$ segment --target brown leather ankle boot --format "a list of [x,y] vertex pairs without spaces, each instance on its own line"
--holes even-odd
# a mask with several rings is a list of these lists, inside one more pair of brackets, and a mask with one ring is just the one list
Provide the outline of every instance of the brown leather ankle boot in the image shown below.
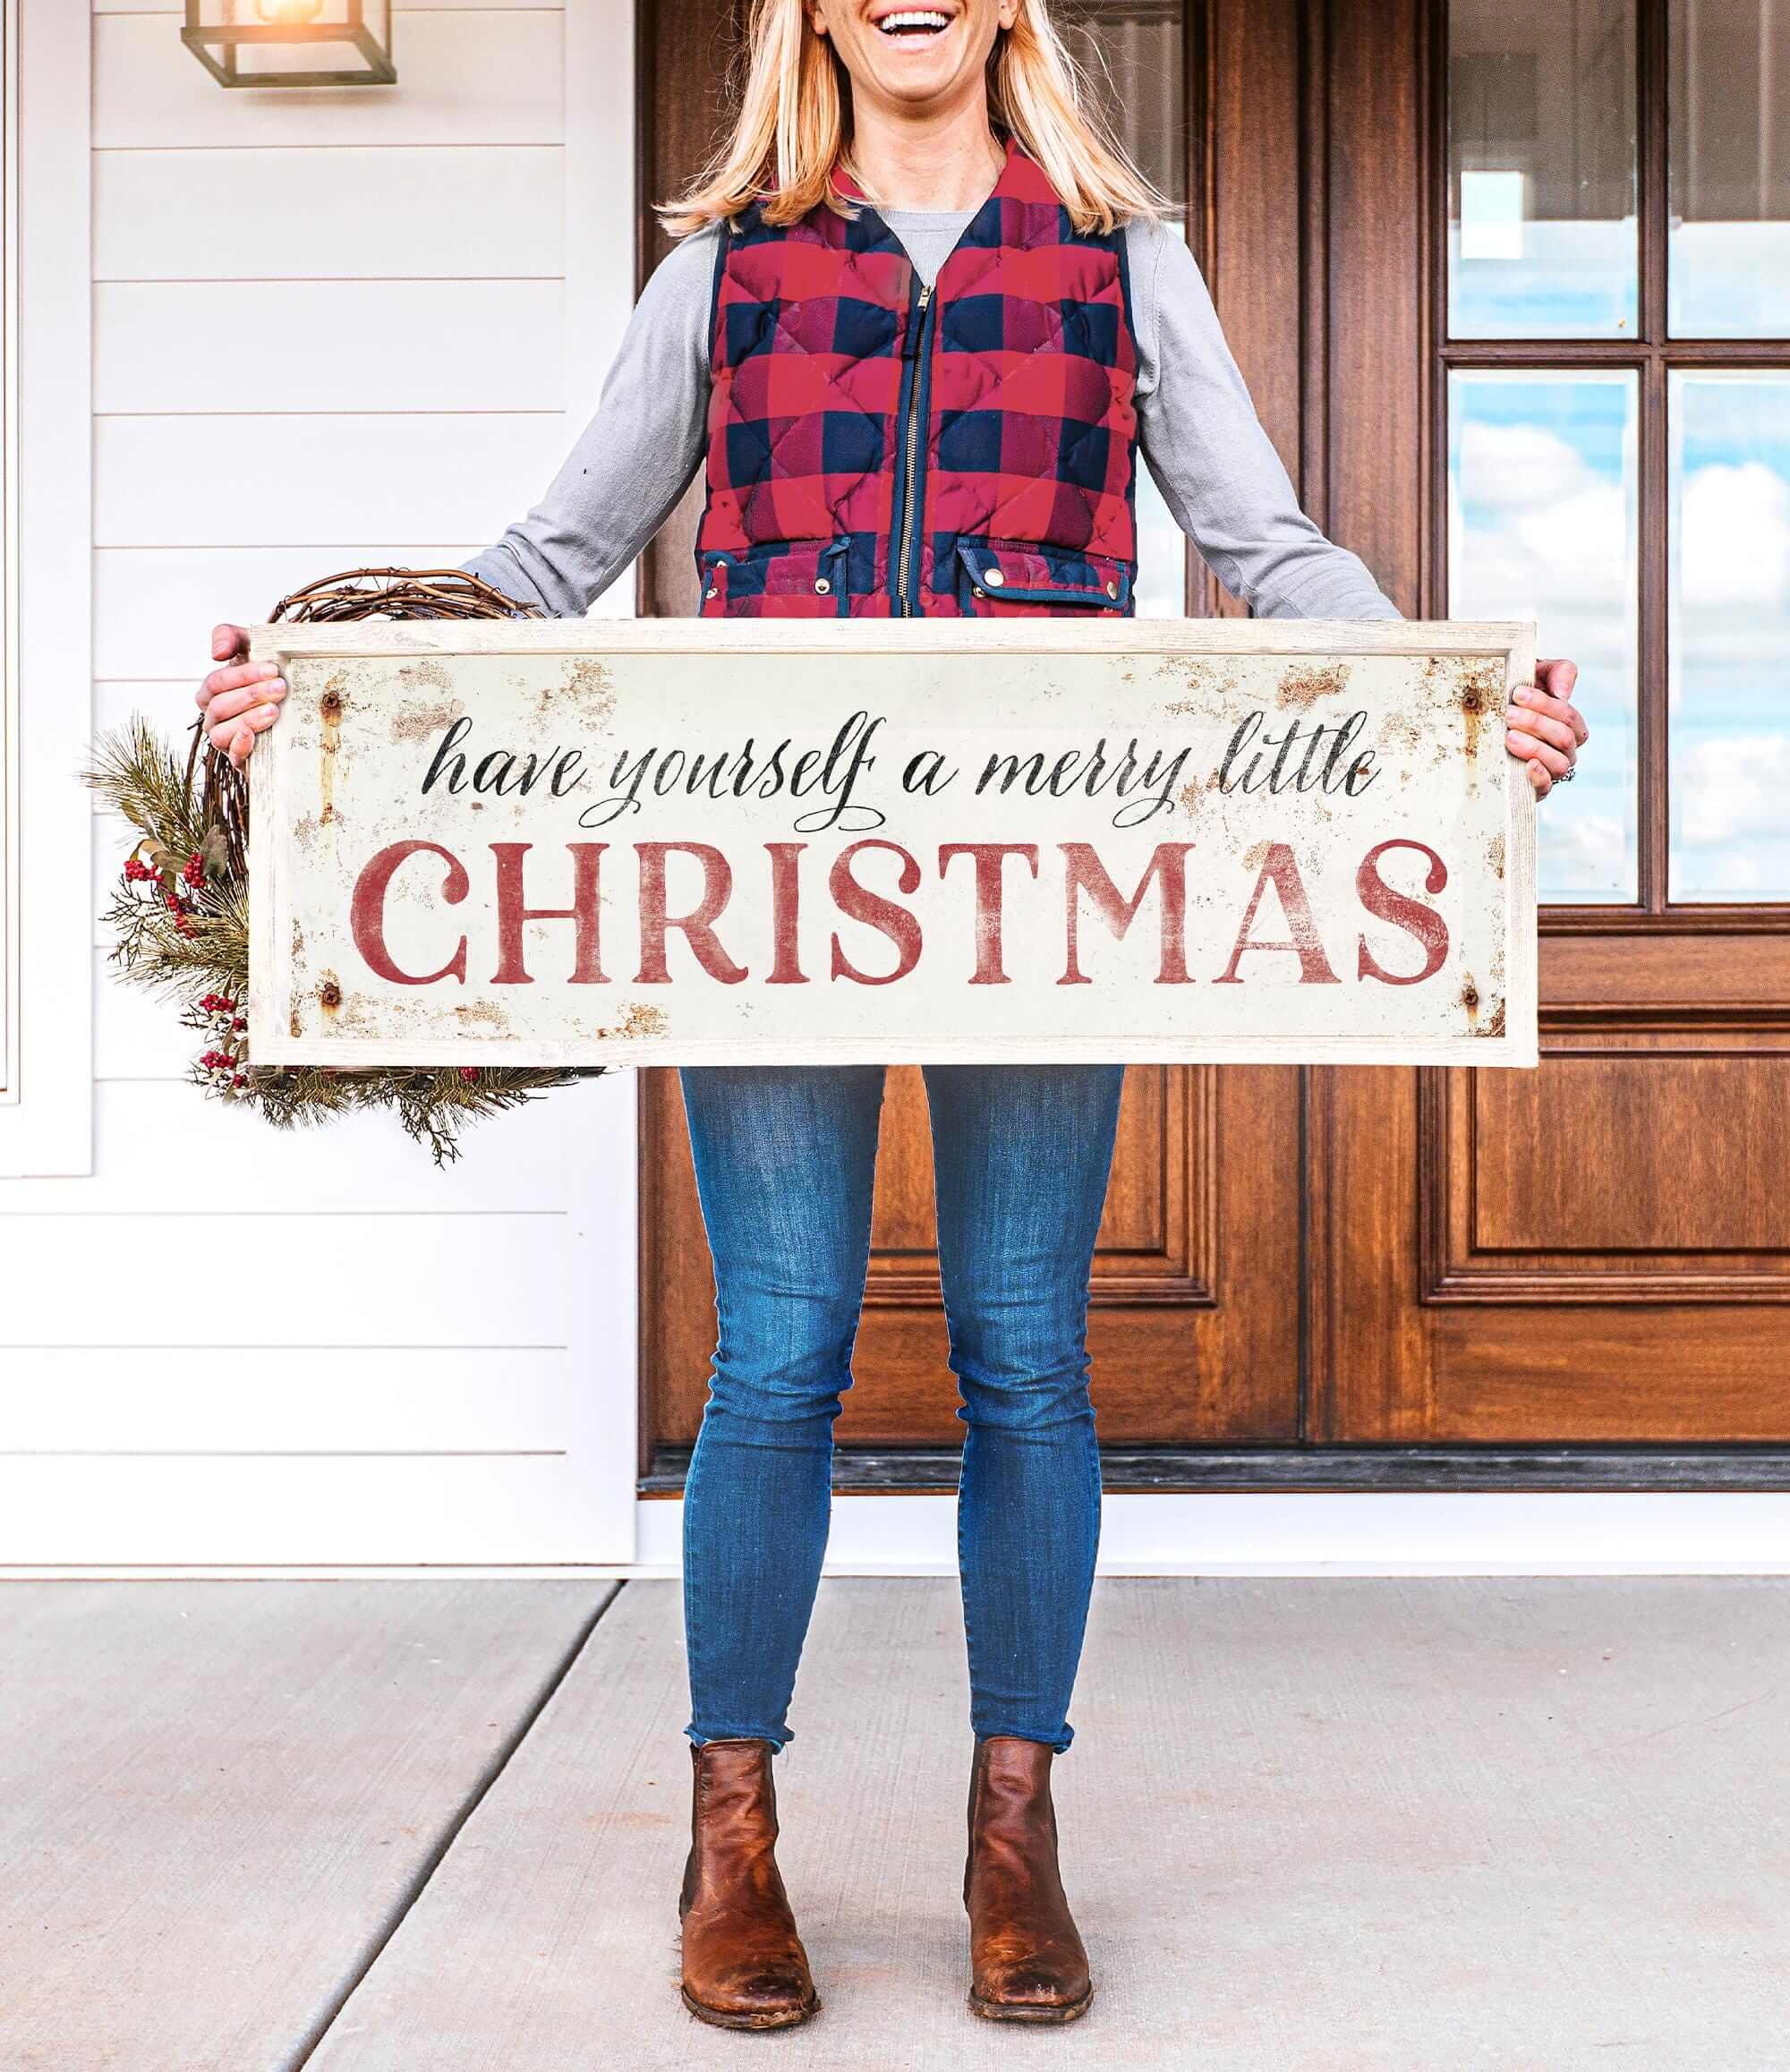
[[1010,1736],[991,1736],[977,1743],[969,1795],[965,1902],[969,1915],[973,1980],[968,2003],[976,2014],[992,2020],[1064,2023],[1084,2014],[1093,1996],[1086,1954],[1064,1894],[1059,1872],[1057,1829],[1049,1785],[1053,1752],[1047,1744]]
[[682,1890],[682,1997],[690,2012],[705,2022],[732,2029],[767,2029],[796,2025],[812,2017],[820,2005],[774,1855],[777,1834],[771,1744],[764,1740],[717,1740],[692,1748],[694,1784],[691,1847]]

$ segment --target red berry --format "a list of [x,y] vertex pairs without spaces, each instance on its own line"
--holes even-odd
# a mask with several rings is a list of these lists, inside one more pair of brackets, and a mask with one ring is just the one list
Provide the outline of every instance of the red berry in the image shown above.
[[243,1075],[239,1074],[233,1077],[232,1085],[234,1088],[240,1088],[245,1085],[245,1079]]
[[245,1031],[248,1025],[245,1019],[237,1018],[232,1020],[231,1027],[234,1031],[239,1033]]
[[189,886],[196,888],[203,884],[205,876],[204,861],[201,854],[195,852],[190,856],[182,874],[184,881]]
[[463,1081],[470,1083],[475,1080],[477,1077],[476,1069],[469,1066],[463,1066],[458,1069],[460,1077]]

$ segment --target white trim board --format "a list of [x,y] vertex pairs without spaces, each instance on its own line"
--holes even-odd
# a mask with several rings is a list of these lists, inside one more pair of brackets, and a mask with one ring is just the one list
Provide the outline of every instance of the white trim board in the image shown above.
[[[1099,1573],[1103,1575],[1417,1576],[1790,1575],[1790,1493],[1539,1493],[1121,1495],[1104,1499]],[[638,1559],[628,1564],[224,1566],[1,1566],[0,1579],[39,1576],[268,1577],[662,1577],[678,1573],[683,1505],[673,1498],[638,1502]],[[865,1495],[835,1498],[827,1575],[927,1575],[956,1572],[953,1497]]]
[[[1109,1575],[1538,1575],[1718,1573],[1790,1573],[1790,1494],[1663,1493],[1382,1493],[1140,1494],[1109,1496],[1104,1500],[1098,1573]],[[837,1574],[955,1573],[955,1497],[875,1496],[835,1498],[826,1573]],[[675,1573],[682,1522],[680,1500],[643,1501],[637,1548],[638,1573]]]
[[0,1174],[86,1174],[92,1167],[91,806],[77,779],[89,752],[91,664],[91,312],[89,133],[90,19],[65,0],[14,0],[7,34],[18,33],[16,168],[19,186],[16,433],[16,644],[7,671],[5,800],[0,816],[17,851],[5,860],[18,895],[5,938],[16,950],[3,990],[19,998],[16,1083],[0,1095]]
[[[635,0],[566,0],[563,21],[565,245],[562,335],[567,356],[563,387],[567,450],[594,411],[601,379],[611,361],[634,306],[634,228],[636,214]],[[635,1556],[635,1473],[638,1447],[638,1093],[631,1074],[620,1074],[611,1088],[602,1132],[586,1147],[570,1200],[572,1240],[583,1269],[570,1347],[585,1377],[583,1486],[590,1492],[589,1545],[592,1554],[626,1564]],[[630,575],[611,584],[603,602],[610,611],[632,613],[635,588]]]

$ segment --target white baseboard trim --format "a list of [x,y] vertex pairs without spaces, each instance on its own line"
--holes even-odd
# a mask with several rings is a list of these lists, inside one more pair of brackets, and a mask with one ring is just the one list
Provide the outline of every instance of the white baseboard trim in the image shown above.
[[[1117,1495],[1104,1501],[1099,1567],[1102,1574],[1302,1576],[1730,1574],[1790,1574],[1790,1493],[1531,1493]],[[955,1571],[954,1499],[950,1496],[861,1496],[834,1500],[828,1574],[948,1573]],[[682,1505],[666,1499],[640,1505],[636,1556],[640,1573],[676,1573]]]
[[[1341,1577],[1790,1575],[1790,1494],[1669,1493],[1120,1495],[1104,1502],[1100,1570],[1104,1575]],[[221,1566],[0,1567],[0,1579],[117,1578],[599,1579],[675,1576],[678,1572],[682,1503],[669,1499],[639,1503],[637,1558],[633,1564]],[[954,1501],[950,1496],[848,1496],[834,1501],[829,1575],[946,1575],[955,1571]]]

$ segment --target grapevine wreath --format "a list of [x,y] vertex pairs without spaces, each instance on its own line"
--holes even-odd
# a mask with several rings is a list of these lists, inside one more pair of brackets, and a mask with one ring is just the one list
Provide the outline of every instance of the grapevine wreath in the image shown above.
[[[509,1110],[601,1070],[498,1068],[257,1068],[247,1047],[249,796],[245,776],[208,743],[198,722],[183,762],[140,716],[98,744],[87,782],[139,831],[113,891],[105,920],[117,939],[109,955],[126,981],[181,1003],[180,1024],[204,1042],[189,1075],[208,1094],[251,1109],[277,1127],[320,1122],[354,1110],[391,1109],[411,1138],[428,1146],[438,1165],[456,1157],[458,1132],[473,1120]],[[542,615],[462,570],[360,569],[320,579],[279,601],[269,619],[337,623],[364,619],[537,618]]]

